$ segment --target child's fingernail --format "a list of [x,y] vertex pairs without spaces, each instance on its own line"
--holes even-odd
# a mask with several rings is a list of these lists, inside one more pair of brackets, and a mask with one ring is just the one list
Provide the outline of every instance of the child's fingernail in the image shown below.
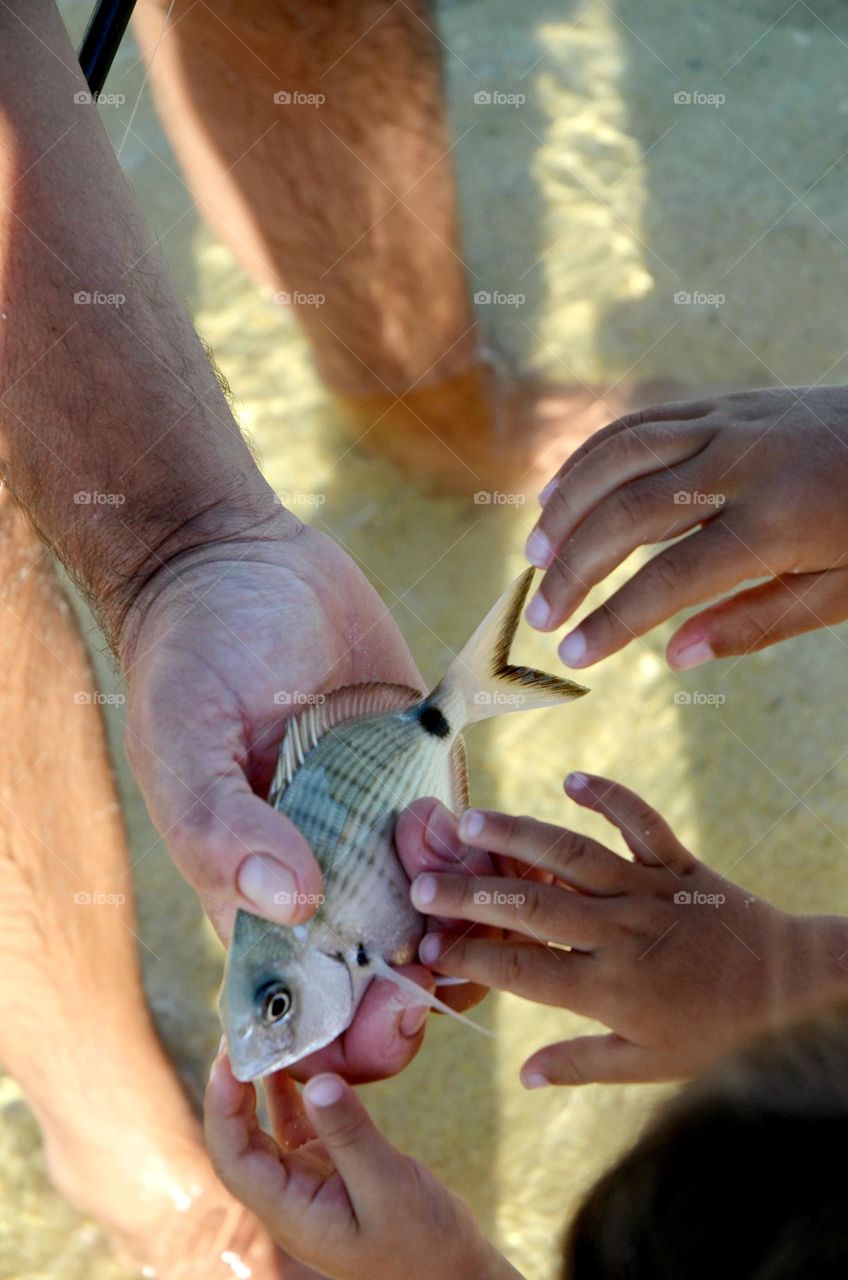
[[461,837],[465,839],[473,838],[478,836],[482,833],[484,826],[484,817],[482,813],[473,809],[469,809],[462,814],[459,821],[459,832]]
[[333,1075],[323,1075],[312,1078],[304,1087],[304,1098],[312,1105],[319,1108],[333,1105],[341,1100],[345,1087],[343,1081]]
[[584,773],[577,771],[573,771],[568,774],[566,778],[566,784],[569,790],[582,790],[587,788],[589,784],[588,776]]
[[557,478],[554,478],[545,486],[538,496],[539,503],[544,506],[547,501],[557,487],[558,482]]
[[530,534],[525,547],[525,555],[531,564],[540,568],[547,568],[553,559],[553,549],[546,535],[540,529],[536,529]]
[[688,670],[713,659],[715,655],[710,645],[704,641],[699,641],[684,648],[670,659],[672,666],[679,671]]
[[423,964],[430,964],[436,961],[440,954],[442,946],[441,939],[438,934],[429,933],[424,936],[419,946],[419,956]]
[[526,611],[526,618],[529,624],[534,627],[541,628],[546,627],[551,613],[550,606],[541,594],[537,593],[531,601]]
[[586,640],[580,629],[578,628],[565,637],[561,643],[558,650],[559,656],[564,663],[569,666],[578,666],[586,659],[588,648]]
[[435,877],[431,875],[421,875],[411,885],[411,898],[414,906],[421,908],[427,907],[435,900],[437,892],[437,885]]
[[410,1038],[418,1034],[429,1016],[429,1006],[413,1006],[405,1011],[400,1021],[400,1031],[405,1037]]
[[522,1076],[522,1084],[527,1089],[535,1089],[550,1086],[551,1082],[541,1073],[537,1071],[530,1071]]
[[226,1035],[222,1033],[217,1049],[215,1057],[221,1057],[225,1052],[226,1050]]

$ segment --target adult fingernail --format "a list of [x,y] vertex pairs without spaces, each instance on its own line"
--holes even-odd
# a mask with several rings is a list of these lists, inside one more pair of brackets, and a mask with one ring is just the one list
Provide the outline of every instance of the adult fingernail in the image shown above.
[[431,875],[421,875],[413,883],[411,889],[411,898],[414,906],[418,908],[424,908],[432,904],[435,899],[437,891],[437,885],[435,877]]
[[570,666],[578,666],[586,660],[588,649],[587,643],[582,631],[578,628],[565,637],[559,646],[558,653],[564,664]]
[[459,821],[459,833],[462,838],[468,839],[476,837],[482,833],[484,826],[484,817],[481,812],[473,809],[468,809],[462,814]]
[[320,1075],[308,1081],[304,1088],[304,1098],[312,1105],[319,1108],[333,1105],[341,1100],[345,1087],[343,1081],[334,1075]]
[[527,1089],[533,1089],[550,1086],[550,1081],[541,1073],[534,1070],[522,1075],[522,1084]]
[[539,628],[546,627],[551,613],[550,606],[541,594],[537,593],[530,602],[526,612],[526,619],[530,625]]
[[278,920],[284,920],[294,915],[298,900],[296,881],[287,867],[270,857],[250,854],[242,863],[238,871],[237,884],[239,892],[255,906],[258,914]]
[[405,1011],[400,1020],[400,1031],[403,1036],[410,1038],[418,1034],[429,1016],[429,1006],[413,1006]]
[[438,958],[441,951],[441,940],[438,934],[428,933],[423,938],[419,946],[419,956],[423,964],[429,964],[435,962]]
[[456,818],[440,803],[433,810],[427,822],[425,833],[425,842],[432,851],[447,861],[455,861],[460,849],[460,843],[458,838]]
[[685,647],[672,657],[670,657],[671,664],[675,670],[682,671],[690,669],[702,664],[714,658],[715,655],[710,645],[704,641],[699,641]]
[[539,503],[544,506],[547,501],[555,490],[558,482],[556,477],[545,486],[538,496]]
[[530,534],[525,547],[525,555],[529,562],[538,568],[547,568],[553,559],[553,549],[546,535],[540,529],[536,529]]

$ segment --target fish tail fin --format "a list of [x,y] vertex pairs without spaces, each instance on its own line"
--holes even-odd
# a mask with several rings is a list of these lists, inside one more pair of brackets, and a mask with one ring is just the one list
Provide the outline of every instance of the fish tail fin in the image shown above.
[[432,698],[435,703],[440,695],[446,698],[459,691],[465,702],[466,724],[511,711],[548,707],[579,697],[588,692],[586,687],[537,669],[509,663],[510,651],[535,571],[531,568],[521,574],[502,595],[484,618],[452,664]]
[[494,1038],[494,1033],[473,1020],[461,1014],[406,976],[398,972],[380,956],[372,956],[370,963],[376,977],[392,982],[406,998],[405,1003],[412,1005],[420,1005],[425,1004],[442,1013],[450,1016],[467,1027],[490,1038]]

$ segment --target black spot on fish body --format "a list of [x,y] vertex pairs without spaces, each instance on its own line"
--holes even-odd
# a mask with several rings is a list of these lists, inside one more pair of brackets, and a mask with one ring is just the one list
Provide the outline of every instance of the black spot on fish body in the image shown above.
[[371,962],[364,944],[360,943],[357,950],[356,960],[358,965],[361,967],[365,967]]
[[418,714],[418,719],[421,726],[427,733],[438,738],[444,738],[450,735],[451,729],[447,720],[439,708],[426,702],[421,708]]

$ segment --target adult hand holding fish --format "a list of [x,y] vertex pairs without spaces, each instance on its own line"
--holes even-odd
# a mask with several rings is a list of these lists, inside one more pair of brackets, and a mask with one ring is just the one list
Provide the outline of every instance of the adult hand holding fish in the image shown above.
[[844,387],[756,389],[691,403],[662,404],[619,418],[592,436],[569,457],[542,493],[543,512],[527,543],[528,560],[547,571],[526,616],[541,631],[555,630],[571,616],[589,592],[638,547],[679,539],[656,555],[564,638],[558,652],[568,667],[584,668],[611,654],[686,607],[703,604],[751,579],[766,579],[688,618],[667,643],[670,666],[683,671],[714,658],[749,653],[788,638],[848,619],[848,507],[844,500],[848,461],[848,409]]
[[275,1138],[261,1130],[255,1117],[255,1088],[235,1080],[225,1055],[214,1061],[205,1100],[205,1131],[208,1148],[220,1180],[242,1202],[250,1206],[273,1238],[292,1255],[333,1280],[484,1280],[521,1280],[521,1276],[483,1236],[466,1204],[417,1161],[397,1152],[376,1128],[353,1090],[335,1075],[313,1077],[301,1096],[283,1072],[272,1078],[265,1087]]
[[[154,820],[166,837],[178,867],[197,890],[221,938],[228,939],[237,907],[280,922],[304,921],[312,917],[323,890],[322,874],[304,838],[290,820],[264,800],[274,771],[283,719],[306,706],[320,706],[325,688],[378,678],[419,685],[420,677],[389,612],[347,555],[332,541],[281,512],[264,526],[263,536],[240,540],[223,535],[163,568],[131,608],[124,631],[123,653],[130,689],[126,749]],[[375,984],[365,995],[354,1024],[310,1066],[341,1071],[349,1079],[373,1079],[399,1072],[417,1052],[423,1033],[425,1008],[402,1008],[384,984]],[[419,965],[407,971],[420,981],[428,975]]]

